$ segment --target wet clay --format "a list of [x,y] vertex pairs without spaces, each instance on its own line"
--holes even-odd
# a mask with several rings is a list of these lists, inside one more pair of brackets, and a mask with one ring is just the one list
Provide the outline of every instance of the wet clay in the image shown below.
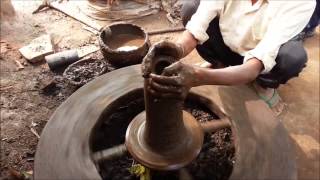
[[116,49],[123,47],[134,47],[138,48],[142,46],[144,44],[145,38],[142,36],[135,35],[129,34],[118,34],[120,35],[115,35],[111,38],[106,43],[110,48],[115,50]]
[[[92,149],[86,144],[91,144],[92,135],[97,131],[94,128],[100,123],[101,118],[106,119],[120,108],[125,112],[129,102],[131,102],[140,97],[131,93],[138,90],[142,92],[143,80],[140,71],[141,66],[137,65],[124,68],[114,71],[96,79],[76,92],[57,109],[43,130],[39,141],[35,159],[34,174],[34,179],[101,179],[100,170],[92,160]],[[236,162],[233,166],[233,170],[230,179],[296,179],[294,148],[290,144],[290,139],[285,129],[279,120],[272,116],[272,111],[257,97],[256,93],[246,86],[234,87],[201,86],[192,89],[192,94],[196,96],[195,100],[202,103],[211,110],[223,118],[223,113],[220,108],[226,111],[225,113],[230,119],[234,129],[237,153],[236,154]],[[114,134],[103,138],[101,144],[108,139],[117,139],[119,134]],[[119,99],[128,95],[133,97],[128,101],[119,102]],[[220,149],[219,144],[215,142],[216,151]],[[226,136],[222,138],[228,140],[230,136]],[[213,160],[219,164],[219,158]],[[118,81],[110,84],[114,79]],[[209,168],[213,171],[215,168]],[[228,151],[223,151],[222,154]]]
[[[129,125],[126,134],[126,139],[125,143],[129,153],[140,163],[152,169],[161,170],[176,170],[190,163],[197,155],[200,152],[203,141],[203,130],[200,125],[191,114],[183,110],[183,99],[173,98],[158,98],[149,92],[150,81],[147,77],[144,82],[145,111],[136,116]],[[156,73],[160,73],[165,67],[179,60],[170,56],[159,55],[151,60],[151,72]]]
[[[200,153],[196,160],[186,167],[189,173],[192,174],[193,178],[197,180],[214,179],[228,179],[233,169],[234,157],[234,152],[233,137],[230,129],[223,129],[212,134],[206,134],[204,144]],[[112,114],[104,118],[104,122],[98,127],[92,138],[92,150],[97,151],[115,146],[124,143],[125,137],[124,138],[126,128],[134,116],[138,114],[144,110],[144,101],[141,93],[141,97],[135,97],[135,100],[131,100],[134,98],[128,98],[127,102],[123,101]],[[139,179],[129,173],[128,168],[130,168],[133,163],[137,163],[129,154],[120,158],[109,161],[103,161],[99,164],[100,174],[104,180],[121,180],[125,179],[132,180]],[[191,100],[187,100],[184,105],[184,109],[193,115],[199,122],[213,121],[218,120],[216,115],[209,110],[206,106],[198,102]],[[156,180],[165,179],[178,179],[178,171],[161,172],[153,171],[152,174],[152,179]]]

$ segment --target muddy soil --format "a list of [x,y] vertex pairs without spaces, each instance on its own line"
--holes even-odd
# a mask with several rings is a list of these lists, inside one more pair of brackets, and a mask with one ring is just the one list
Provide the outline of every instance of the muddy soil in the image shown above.
[[[68,87],[61,76],[57,76],[50,72],[47,68],[43,66],[36,68],[28,64],[23,71],[17,71],[14,63],[12,59],[22,60],[15,51],[11,50],[5,54],[1,54],[0,62],[1,88],[1,156],[0,177],[5,178],[14,170],[21,172],[32,171],[35,152],[38,141],[38,139],[34,133],[32,133],[31,128],[40,135],[43,128],[53,112],[74,90],[72,87]],[[52,81],[56,81],[50,89],[42,88]]]
[[[63,76],[61,72],[51,72],[49,68],[44,64],[36,67],[26,63],[24,71],[17,71],[13,59],[17,59],[23,63],[23,60],[16,50],[11,50],[1,54],[0,63],[0,76],[6,78],[1,78],[1,84],[0,88],[1,94],[1,140],[0,179],[11,179],[12,175],[15,171],[22,172],[33,171],[33,166],[35,153],[38,141],[38,137],[30,130],[33,129],[40,135],[45,125],[56,108],[73,93],[80,87],[73,85]],[[106,63],[107,73],[116,69],[110,64]],[[92,58],[103,57],[100,52],[91,55]],[[87,83],[94,78],[87,78]]]
[[[46,64],[38,64],[34,65],[30,64],[23,59],[16,48],[7,44],[6,51],[1,51],[0,62],[0,80],[1,84],[0,88],[1,96],[1,142],[0,179],[11,179],[17,176],[13,174],[25,172],[32,172],[33,168],[34,158],[38,141],[37,137],[32,131],[40,135],[45,125],[56,108],[74,92],[80,87],[69,84],[69,81],[62,76],[62,72],[51,72]],[[20,62],[26,67],[22,70],[18,71],[14,59]],[[104,58],[99,51],[88,57],[97,58]],[[107,64],[108,71],[116,70],[111,65]]]
[[[202,149],[197,159],[187,166],[186,169],[193,178],[198,180],[215,179],[223,180],[228,179],[231,174],[235,159],[234,154],[235,152],[232,133],[230,129],[226,128],[211,134],[206,134],[205,137]],[[92,142],[92,150],[97,151],[109,148],[116,145],[124,143],[126,129],[131,120],[138,114],[144,110],[144,104],[143,97],[135,100],[124,103],[110,116],[106,117],[103,123],[97,129],[97,133],[93,135]],[[124,156],[114,160],[100,162],[99,167],[101,176],[106,180],[125,180],[123,179],[131,180],[140,179],[129,173],[128,169],[136,163],[129,154]],[[188,99],[185,104],[185,110],[191,113],[198,121],[203,122],[215,120],[219,118],[203,105]],[[179,179],[178,171],[166,172],[160,172],[152,171],[152,178],[156,180],[168,179],[172,180]]]

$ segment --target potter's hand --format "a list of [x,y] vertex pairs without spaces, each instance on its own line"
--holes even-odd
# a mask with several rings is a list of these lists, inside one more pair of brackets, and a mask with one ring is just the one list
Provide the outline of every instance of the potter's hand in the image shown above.
[[199,85],[199,81],[196,74],[197,68],[194,66],[186,64],[179,62],[177,62],[164,69],[162,75],[158,75],[152,74],[150,76],[150,85],[149,90],[152,95],[162,98],[172,98],[185,99],[191,87],[197,86]]
[[180,44],[176,44],[168,41],[161,41],[156,43],[155,43],[150,49],[146,56],[144,57],[143,61],[142,65],[143,63],[142,69],[143,77],[147,78],[150,75],[151,71],[151,65],[152,59],[153,59],[157,56],[161,55],[162,56],[170,56],[177,60],[183,57],[184,52],[182,47]]
[[118,4],[118,0],[107,0],[107,4],[110,6],[112,6],[115,2],[116,6]]

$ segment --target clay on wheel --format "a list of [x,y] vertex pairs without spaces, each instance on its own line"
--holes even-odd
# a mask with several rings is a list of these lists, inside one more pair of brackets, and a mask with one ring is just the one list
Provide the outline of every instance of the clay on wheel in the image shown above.
[[[41,136],[36,153],[34,173],[35,180],[46,179],[101,179],[101,178],[90,156],[91,154],[89,143],[91,133],[101,115],[115,106],[114,102],[121,97],[143,87],[143,79],[141,75],[140,65],[136,65],[117,70],[106,74],[94,80],[81,88],[68,98],[54,113],[44,129]],[[256,95],[251,89],[245,86],[233,87],[203,86],[192,89],[191,92],[196,95],[201,96],[199,100],[204,103],[220,117],[225,116],[229,117],[231,120],[236,143],[236,161],[230,179],[297,179],[295,158],[288,134],[280,121],[275,118],[270,110]]]

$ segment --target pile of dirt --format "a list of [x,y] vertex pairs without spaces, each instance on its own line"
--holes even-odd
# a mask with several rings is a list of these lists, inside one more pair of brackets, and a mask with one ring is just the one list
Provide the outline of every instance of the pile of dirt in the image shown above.
[[[1,83],[0,87],[1,95],[1,116],[0,120],[1,126],[1,139],[0,144],[1,148],[0,165],[0,179],[12,179],[11,176],[16,177],[15,172],[21,173],[28,172],[32,172],[34,160],[38,139],[35,134],[31,131],[31,128],[40,135],[45,125],[56,108],[80,87],[71,85],[62,75],[61,72],[52,72],[46,65],[40,64],[36,66],[25,62],[18,51],[15,47],[10,47],[5,51],[1,51],[0,58],[0,67]],[[16,65],[14,60],[18,60],[25,66],[24,70],[17,70]],[[103,58],[102,54],[99,52],[92,54],[92,57]],[[107,67],[109,71],[116,69],[108,64]]]
[[69,66],[63,74],[65,78],[69,80],[71,84],[81,86],[87,83],[92,80],[96,77],[104,73],[108,70],[106,61],[97,59],[85,59],[74,63]]
[[[232,133],[230,128],[226,128],[213,133],[206,133],[204,137],[204,143],[202,147],[201,151],[196,160],[186,167],[192,175],[194,179],[200,180],[211,179],[216,179],[223,180],[228,179],[232,172],[234,162],[236,161],[234,156],[235,152]],[[198,121],[203,122],[215,120],[218,120],[218,116],[211,112],[208,108],[201,104],[190,101],[185,102],[185,109],[193,115]]]
[[[231,174],[233,168],[235,151],[231,129],[227,128],[211,134],[205,134],[204,143],[198,158],[186,167],[187,171],[192,175],[194,179],[200,180],[211,179],[219,179],[221,180],[228,179]],[[101,126],[97,127],[96,134],[93,135],[92,140],[91,147],[93,151],[97,151],[115,146],[124,143],[126,129],[131,120],[138,114],[144,110],[144,103],[143,98],[138,98],[138,99],[124,103],[126,105],[121,106],[108,117],[104,121]],[[127,155],[117,159],[101,162],[98,168],[103,179],[108,180],[125,180],[123,179],[131,180],[140,179],[129,173],[129,169],[132,165],[138,163],[129,155]],[[218,117],[202,104],[188,99],[185,104],[185,110],[191,113],[198,121],[203,122],[215,120],[218,120]],[[156,180],[165,179],[179,179],[179,175],[178,171],[164,172],[160,172],[152,171],[152,179]]]

